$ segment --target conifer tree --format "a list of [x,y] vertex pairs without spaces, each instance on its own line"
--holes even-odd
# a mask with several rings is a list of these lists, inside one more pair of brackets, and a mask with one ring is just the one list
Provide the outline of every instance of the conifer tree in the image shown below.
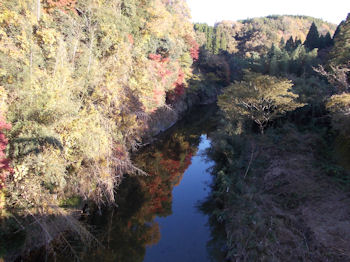
[[219,27],[216,27],[215,30],[214,40],[213,51],[214,54],[218,54],[219,52],[221,41],[221,33]]
[[302,42],[299,38],[298,40],[298,37],[296,37],[294,45],[294,48],[297,48],[300,44],[301,46]]
[[290,57],[287,51],[285,50],[283,50],[281,55],[280,64],[279,66],[281,71],[285,73],[288,73],[289,69],[289,63]]
[[224,33],[222,33],[221,36],[220,49],[226,51],[227,49],[227,41]]
[[324,43],[325,47],[324,45],[325,48],[329,47],[333,45],[333,41],[331,36],[329,32],[328,32],[324,38]]
[[313,22],[308,33],[305,41],[304,44],[309,50],[311,50],[315,48],[319,48],[320,43],[320,39],[317,27],[315,23]]
[[279,44],[279,46],[281,49],[285,47],[286,43],[283,37],[282,36]]
[[295,43],[293,37],[291,36],[287,41],[285,47],[285,48],[288,52],[292,52],[295,48]]
[[210,50],[208,51],[213,52],[213,27],[208,26],[207,31],[207,44],[206,46],[207,50]]
[[348,63],[350,59],[350,13],[349,13],[346,20],[341,23],[338,28],[334,38],[334,46],[330,54],[330,62],[331,62],[337,65],[344,64]]

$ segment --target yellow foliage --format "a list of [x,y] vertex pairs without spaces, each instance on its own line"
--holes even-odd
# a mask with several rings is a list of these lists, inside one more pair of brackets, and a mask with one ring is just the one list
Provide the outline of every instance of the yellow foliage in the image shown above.
[[[165,105],[166,92],[175,88],[174,83],[177,79],[180,68],[188,79],[191,75],[191,68],[192,61],[189,54],[188,36],[194,36],[193,30],[183,7],[183,1],[170,2],[158,0],[124,2],[128,7],[123,10],[121,1],[96,0],[92,1],[83,0],[75,2],[77,7],[84,15],[79,15],[72,12],[65,13],[60,10],[42,11],[39,20],[36,11],[36,2],[28,0],[4,0],[0,8],[0,110],[4,111],[8,109],[8,119],[12,122],[13,128],[10,132],[10,155],[15,172],[9,187],[11,201],[18,204],[22,200],[29,206],[39,205],[44,197],[54,203],[58,202],[53,195],[68,191],[97,199],[103,190],[107,190],[111,200],[115,178],[114,166],[123,165],[117,161],[128,161],[127,149],[133,146],[145,124],[144,116]],[[169,52],[163,55],[166,62],[152,60],[149,56],[163,49]],[[117,157],[115,145],[119,145]],[[73,186],[78,184],[82,186],[77,189]]]

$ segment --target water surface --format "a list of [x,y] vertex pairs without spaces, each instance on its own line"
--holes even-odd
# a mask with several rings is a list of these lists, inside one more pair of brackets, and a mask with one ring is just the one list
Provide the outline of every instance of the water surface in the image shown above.
[[[202,155],[197,153],[197,155],[192,157],[190,164],[178,186],[175,187],[172,192],[173,197],[172,206],[172,214],[164,218],[156,216],[155,222],[159,224],[161,237],[158,243],[147,248],[146,252],[145,261],[209,261],[206,246],[206,244],[210,237],[210,232],[207,226],[208,218],[197,209],[198,201],[203,201],[208,194],[208,186],[211,181],[211,177],[207,170],[211,164],[206,162]],[[200,144],[197,151],[202,152],[210,146],[210,142],[206,135],[202,135]]]
[[126,177],[119,188],[116,197],[117,207],[105,210],[102,215],[91,217],[88,222],[93,227],[97,238],[105,248],[97,248],[80,252],[82,261],[117,261],[126,262],[130,261],[163,262],[180,261],[184,262],[203,261],[210,261],[207,250],[207,244],[210,239],[210,230],[208,226],[208,216],[200,212],[197,205],[204,200],[209,193],[211,177],[207,169],[212,165],[201,153],[210,146],[210,134],[216,127],[215,116],[216,106],[206,106],[191,112],[185,118],[170,129],[157,137],[157,141],[146,147],[132,157],[134,164],[149,174],[147,177],[131,176]]

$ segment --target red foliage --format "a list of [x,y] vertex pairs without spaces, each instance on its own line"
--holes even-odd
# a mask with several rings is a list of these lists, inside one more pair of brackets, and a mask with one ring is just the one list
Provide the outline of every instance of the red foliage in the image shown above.
[[176,87],[184,84],[185,75],[181,68],[180,68],[178,73],[178,77],[176,81],[173,85],[176,86]]
[[11,125],[7,123],[3,115],[0,114],[0,190],[4,188],[5,186],[5,182],[6,178],[9,173],[13,172],[12,168],[10,166],[10,162],[6,157],[5,152],[8,142],[8,140],[3,132],[4,130],[8,130],[11,129]]
[[192,149],[185,149],[184,153],[186,154],[184,161],[180,161],[176,155],[163,154],[162,152],[157,152],[157,157],[159,161],[155,161],[160,164],[153,166],[151,170],[146,170],[151,176],[147,178],[147,182],[145,188],[147,191],[147,197],[150,201],[147,209],[150,213],[155,214],[164,214],[169,211],[164,207],[169,207],[169,203],[171,202],[172,194],[171,194],[173,187],[177,185],[180,181],[185,171],[191,163],[192,155]]
[[157,62],[161,62],[162,58],[163,57],[159,54],[149,54],[149,59],[150,59]]
[[[150,58],[153,62],[154,60],[153,66],[159,78],[159,81],[162,83],[162,87],[161,85],[156,86],[153,91],[153,101],[158,105],[160,105],[162,101],[165,96],[165,92],[163,87],[165,84],[169,76],[173,74],[168,68],[168,67],[170,60],[168,57],[163,58],[162,55],[158,54],[149,54],[149,60]],[[156,109],[155,107],[154,110]]]
[[167,68],[170,60],[167,56],[167,58],[163,58],[160,54],[149,54],[149,58],[156,63],[154,63],[154,67],[157,71],[158,75],[161,79],[162,82],[164,83],[166,79],[166,77],[172,74],[172,72]]
[[186,40],[188,44],[190,47],[190,54],[193,60],[193,61],[197,61],[199,58],[199,45],[193,37],[188,35],[187,37],[186,35]]
[[155,87],[153,91],[153,98],[154,102],[158,105],[160,105],[165,95],[165,92],[163,88],[158,85],[158,86]]
[[127,35],[129,43],[132,45],[134,44],[134,39],[132,35],[130,34],[128,34],[128,37]]
[[182,96],[185,92],[186,87],[184,83],[185,75],[181,68],[180,68],[178,73],[178,77],[176,81],[172,84],[175,86],[174,90],[171,91],[167,93],[167,101],[171,103],[175,102],[178,98]]
[[51,11],[56,8],[57,8],[63,11],[67,11],[70,10],[76,12],[75,8],[76,0],[45,0],[44,3],[46,3],[45,8],[46,10]]
[[193,60],[193,61],[197,61],[199,58],[199,45],[198,43],[194,41],[192,48],[190,50],[190,54]]

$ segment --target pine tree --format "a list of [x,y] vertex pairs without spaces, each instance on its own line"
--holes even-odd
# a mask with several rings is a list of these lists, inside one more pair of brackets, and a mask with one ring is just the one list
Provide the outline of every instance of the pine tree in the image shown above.
[[301,46],[302,42],[299,38],[298,40],[298,37],[296,37],[294,45],[294,48],[297,48],[300,44]]
[[207,43],[206,47],[208,51],[209,50],[211,52],[213,52],[213,39],[214,41],[213,27],[209,26],[208,25],[207,32]]
[[324,38],[324,46],[325,48],[329,47],[333,45],[333,41],[331,36],[329,32],[328,32]]
[[286,43],[283,37],[282,36],[279,44],[279,47],[282,49],[285,47]]
[[293,37],[291,36],[287,41],[285,47],[286,51],[291,52],[295,49],[295,43]]
[[220,49],[226,51],[227,49],[227,41],[224,33],[222,32],[221,36]]
[[338,28],[334,38],[334,46],[330,54],[330,62],[331,62],[338,65],[348,63],[350,59],[350,12],[347,17],[346,21],[343,21]]
[[305,41],[304,44],[309,50],[311,50],[315,48],[319,48],[320,46],[320,39],[317,27],[315,23],[313,22],[308,33]]
[[287,51],[285,50],[283,50],[281,56],[281,58],[279,64],[280,70],[285,73],[288,73],[289,69],[289,63],[290,57]]
[[218,54],[219,52],[221,40],[221,31],[218,26],[217,28],[216,26],[215,31],[215,36],[214,34],[215,40],[214,38],[213,52],[214,54]]
[[270,61],[269,69],[269,73],[270,75],[274,75],[274,76],[278,75],[279,71],[278,59],[276,55],[273,55]]
[[268,56],[270,59],[275,56],[278,58],[280,57],[281,53],[281,49],[277,46],[274,44],[273,43],[268,53]]

